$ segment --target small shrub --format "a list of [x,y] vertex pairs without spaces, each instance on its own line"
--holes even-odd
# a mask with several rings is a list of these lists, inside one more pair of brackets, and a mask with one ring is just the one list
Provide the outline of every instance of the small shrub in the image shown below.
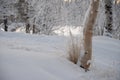
[[80,51],[81,51],[80,47],[81,43],[80,45],[80,40],[78,38],[74,37],[73,36],[71,32],[70,33],[70,39],[68,47],[68,52],[67,50],[68,55],[68,59],[75,64],[77,64],[78,60],[80,57]]

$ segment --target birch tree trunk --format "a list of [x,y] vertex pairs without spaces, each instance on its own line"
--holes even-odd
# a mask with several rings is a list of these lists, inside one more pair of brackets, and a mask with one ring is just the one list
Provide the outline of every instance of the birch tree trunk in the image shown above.
[[90,62],[87,61],[91,60],[92,56],[92,33],[94,24],[96,20],[98,11],[97,12],[99,5],[99,0],[91,0],[91,5],[90,3],[91,7],[89,11],[88,17],[85,23],[84,30],[84,47],[85,51],[84,55],[81,60],[81,67],[85,69],[86,72],[88,70],[90,66]]
[[115,4],[119,4],[120,2],[120,0],[115,0]]

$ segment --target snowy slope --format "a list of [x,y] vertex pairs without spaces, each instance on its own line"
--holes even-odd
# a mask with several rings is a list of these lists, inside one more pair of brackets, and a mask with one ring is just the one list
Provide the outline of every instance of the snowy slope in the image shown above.
[[75,65],[67,60],[65,56],[66,56],[66,49],[67,41],[68,41],[67,37],[57,36],[34,35],[32,35],[21,33],[10,33],[0,32],[0,80],[120,80],[120,54],[120,41],[118,40],[113,39],[105,37],[94,37],[93,40],[93,63],[91,67],[90,71],[86,72],[77,65]]

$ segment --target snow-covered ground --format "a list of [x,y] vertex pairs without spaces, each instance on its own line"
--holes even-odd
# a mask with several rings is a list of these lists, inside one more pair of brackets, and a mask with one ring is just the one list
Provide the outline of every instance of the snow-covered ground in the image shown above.
[[90,69],[90,71],[86,72],[81,68],[79,66],[72,63],[66,59],[66,47],[68,43],[68,39],[67,37],[59,36],[55,36],[35,35],[31,35],[23,33],[22,33],[1,32],[0,33],[0,80],[120,80],[120,41],[111,38],[103,37],[93,37],[93,63]]
[[55,33],[55,34],[63,36],[70,36],[70,31],[74,36],[78,36],[78,35],[82,36],[83,34],[82,35],[83,29],[83,27],[77,26],[79,27],[71,26],[63,26],[65,27],[61,27],[53,32]]

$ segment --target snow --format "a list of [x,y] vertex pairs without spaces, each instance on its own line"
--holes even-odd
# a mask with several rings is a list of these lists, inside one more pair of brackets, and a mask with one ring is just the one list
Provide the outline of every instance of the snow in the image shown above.
[[110,38],[101,36],[97,37],[93,37],[93,56],[92,65],[90,69],[90,71],[86,72],[81,68],[79,66],[72,63],[66,58],[66,47],[68,42],[68,37],[60,36],[54,36],[36,35],[32,35],[23,33],[19,33],[3,32],[1,30],[0,35],[0,80],[120,80],[120,54],[120,41]]
[[79,26],[77,27],[73,26],[69,26],[65,25],[67,26],[61,27],[58,29],[54,31],[54,33],[60,36],[60,35],[65,36],[70,36],[70,31],[72,34],[72,35],[76,36],[80,35],[80,36],[84,35],[82,34],[83,30],[83,27]]

